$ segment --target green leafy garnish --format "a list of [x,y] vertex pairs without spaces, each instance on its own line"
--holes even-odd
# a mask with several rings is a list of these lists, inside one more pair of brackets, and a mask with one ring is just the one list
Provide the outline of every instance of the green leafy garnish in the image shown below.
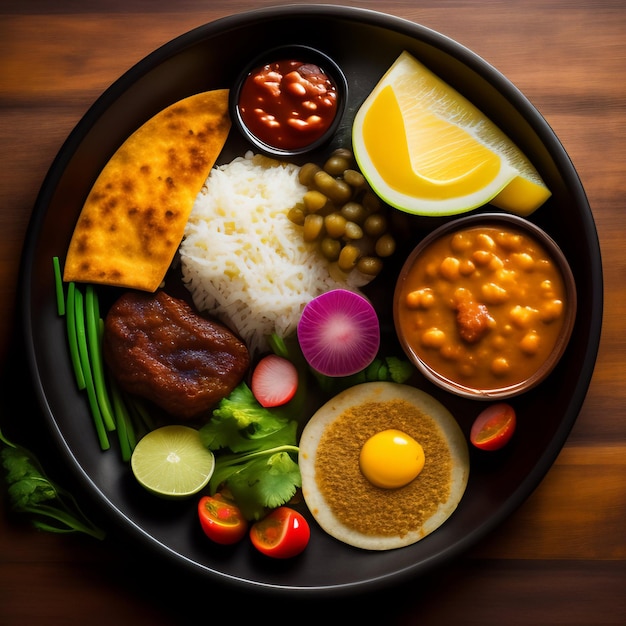
[[270,509],[284,504],[290,500],[301,485],[300,469],[291,455],[297,455],[297,422],[278,415],[271,410],[263,407],[258,403],[246,383],[242,381],[214,410],[212,419],[199,430],[202,443],[215,453],[216,465],[209,484],[211,495],[224,486],[228,489],[247,519],[252,520],[260,519]]
[[387,381],[399,383],[403,383],[407,381],[414,372],[414,367],[409,361],[393,356],[389,356],[384,358],[377,357],[368,367],[352,375],[343,377],[329,377],[314,371],[313,374],[324,393],[334,395],[348,388],[361,383],[380,381]]
[[0,430],[0,461],[6,472],[6,481],[8,488],[8,494],[12,508],[15,512],[29,516],[32,523],[39,530],[56,533],[65,533],[80,532],[98,539],[104,539],[105,533],[90,521],[81,510],[73,496],[66,490],[48,478],[35,455],[25,448],[9,441]]

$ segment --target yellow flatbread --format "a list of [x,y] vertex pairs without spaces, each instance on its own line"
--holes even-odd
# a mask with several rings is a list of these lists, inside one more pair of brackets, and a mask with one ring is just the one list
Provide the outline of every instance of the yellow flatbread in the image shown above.
[[[464,494],[469,476],[469,454],[466,439],[452,414],[432,396],[412,386],[389,382],[368,382],[351,387],[332,398],[313,415],[304,428],[299,443],[299,466],[302,478],[302,492],[306,505],[322,529],[344,543],[367,550],[388,550],[404,547],[415,543],[436,530],[453,514]],[[409,484],[395,489],[385,489],[373,486],[360,471],[359,458],[361,447],[370,436],[388,428],[396,428],[415,438],[423,446],[426,459],[423,471]]]
[[195,200],[225,143],[231,124],[228,112],[228,89],[204,92],[181,100],[158,113],[133,133],[114,154],[100,174],[90,192],[80,214],[69,247],[64,268],[64,280],[104,284],[153,292],[160,286],[184,234],[184,229]]

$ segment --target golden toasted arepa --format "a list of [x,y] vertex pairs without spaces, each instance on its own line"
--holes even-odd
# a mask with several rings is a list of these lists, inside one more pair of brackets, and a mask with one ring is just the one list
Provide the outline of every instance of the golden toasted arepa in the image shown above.
[[107,163],[94,184],[82,209],[71,240],[64,267],[64,280],[102,284],[154,292],[162,282],[183,236],[184,229],[195,200],[226,141],[231,124],[228,112],[228,89],[221,89],[193,95],[171,105],[147,121],[124,142]]
[[[302,494],[311,513],[322,529],[335,538],[349,545],[368,550],[389,550],[407,546],[421,540],[444,524],[456,509],[465,492],[469,476],[469,453],[465,437],[454,417],[441,403],[427,393],[412,386],[390,382],[368,382],[351,387],[332,398],[315,413],[305,426],[299,444],[299,463],[302,479]],[[416,439],[423,447],[426,461],[423,469],[415,479],[403,487],[388,489],[377,487],[370,483],[360,470],[359,459],[361,447],[372,435],[389,428],[399,429]]]

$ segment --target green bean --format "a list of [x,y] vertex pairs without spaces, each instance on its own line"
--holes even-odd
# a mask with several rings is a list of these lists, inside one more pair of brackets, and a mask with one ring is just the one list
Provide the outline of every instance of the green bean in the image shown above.
[[65,316],[65,298],[59,260],[58,256],[53,256],[53,267],[55,283],[57,310],[59,316]]
[[112,400],[112,405],[115,417],[116,426],[122,459],[129,462],[136,443],[132,421],[130,415],[122,397],[121,392],[115,383],[111,383],[110,387]]
[[86,285],[85,300],[85,314],[88,346],[95,391],[102,416],[107,430],[111,431],[115,430],[115,421],[112,412],[111,405],[104,376],[104,371],[101,348],[101,334],[99,328],[99,306],[93,285]]
[[78,389],[83,391],[86,387],[86,382],[84,372],[82,367],[78,345],[76,321],[76,306],[75,302],[76,296],[76,287],[74,282],[70,282],[68,286],[66,308],[66,325],[70,357]]
[[77,343],[80,356],[81,364],[85,377],[86,389],[92,416],[95,426],[101,449],[106,450],[110,448],[110,443],[108,437],[107,432],[96,396],[95,388],[90,365],[86,332],[83,300],[83,296],[79,289],[76,289],[75,296],[76,330],[77,328]]

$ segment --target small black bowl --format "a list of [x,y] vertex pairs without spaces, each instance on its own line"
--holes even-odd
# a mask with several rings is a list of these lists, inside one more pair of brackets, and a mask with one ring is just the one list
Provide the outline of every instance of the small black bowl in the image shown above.
[[[264,154],[278,158],[294,157],[306,154],[319,148],[331,140],[335,134],[344,114],[348,98],[348,84],[344,73],[334,60],[318,49],[303,45],[294,44],[273,48],[254,58],[238,76],[230,93],[229,107],[232,121],[234,125],[247,141]],[[240,107],[241,94],[244,84],[250,75],[268,63],[293,60],[307,64],[312,64],[318,66],[330,80],[336,91],[337,99],[334,118],[322,135],[315,136],[312,140],[296,147],[286,147],[278,145],[273,145],[268,141],[258,137],[247,125]]]

